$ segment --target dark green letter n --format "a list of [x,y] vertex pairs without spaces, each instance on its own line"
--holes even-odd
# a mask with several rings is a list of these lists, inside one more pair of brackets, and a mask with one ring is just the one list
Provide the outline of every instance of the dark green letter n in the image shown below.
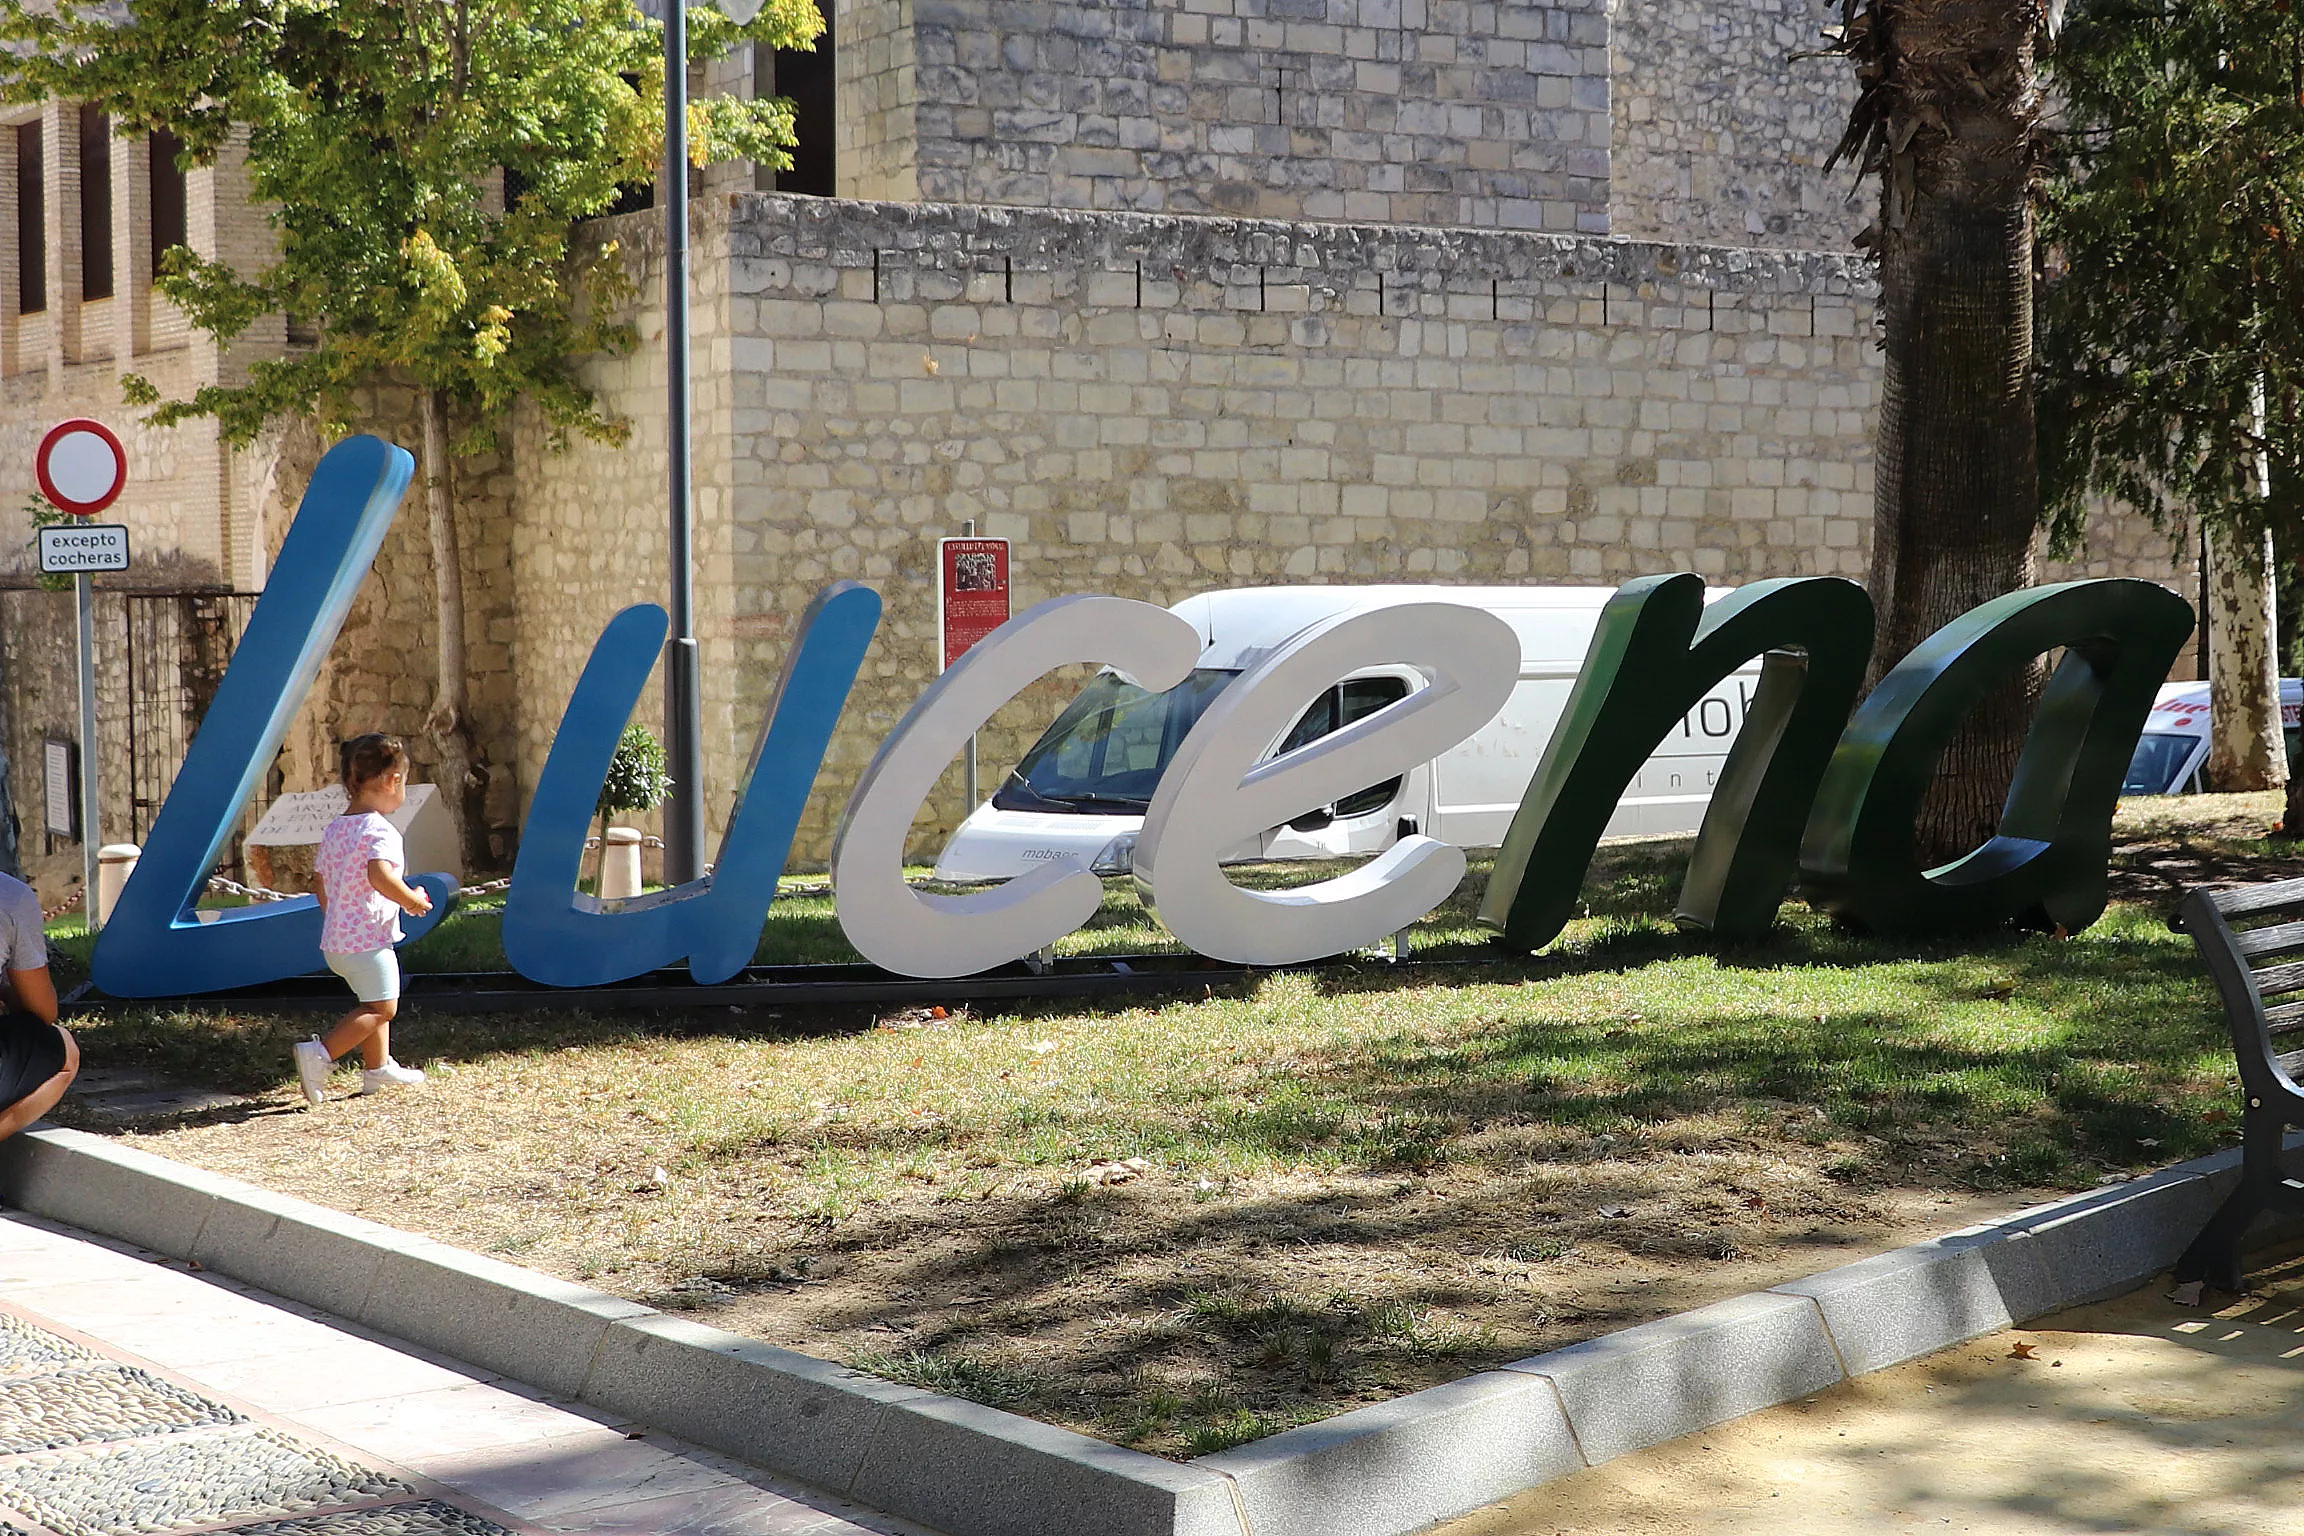
[[1676,913],[1681,926],[1741,940],[1767,931],[1791,881],[1811,800],[1861,684],[1873,640],[1873,605],[1861,587],[1839,578],[1787,578],[1747,584],[1707,608],[1700,576],[1682,573],[1640,578],[1624,585],[1603,611],[1583,668],[1499,853],[1478,917],[1518,950],[1535,950],[1555,938],[1568,920],[1588,862],[1627,785],[1677,722],[1717,684],[1755,656],[1764,657],[1760,683],[1707,808]]

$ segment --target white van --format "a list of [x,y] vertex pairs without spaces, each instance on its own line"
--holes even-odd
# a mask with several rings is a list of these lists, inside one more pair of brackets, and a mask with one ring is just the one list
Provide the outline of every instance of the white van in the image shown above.
[[[2211,744],[2210,684],[2205,681],[2162,684],[2121,787],[2123,795],[2199,792]],[[2304,680],[2288,677],[2280,682],[2281,713],[2288,760],[2293,770],[2299,762],[2299,737],[2304,734]]]
[[[1522,640],[1520,680],[1505,708],[1479,732],[1432,761],[1250,839],[1227,855],[1233,862],[1374,854],[1417,832],[1470,848],[1500,845],[1563,710],[1612,587],[1460,587],[1403,585],[1251,588],[1200,594],[1172,607],[1198,630],[1205,646],[1196,670],[1176,688],[1153,695],[1108,670],[1093,678],[1026,754],[996,793],[956,830],[936,864],[937,878],[964,882],[1013,878],[1040,862],[1072,855],[1104,874],[1127,872],[1141,821],[1160,777],[1193,724],[1232,680],[1310,625],[1335,615],[1412,602],[1447,602],[1482,608],[1508,623]],[[1713,689],[1691,710],[1626,789],[1607,835],[1669,835],[1695,832],[1759,676],[1757,660]],[[1302,745],[1403,697],[1423,680],[1416,668],[1400,665],[1356,672],[1315,700],[1266,756]]]

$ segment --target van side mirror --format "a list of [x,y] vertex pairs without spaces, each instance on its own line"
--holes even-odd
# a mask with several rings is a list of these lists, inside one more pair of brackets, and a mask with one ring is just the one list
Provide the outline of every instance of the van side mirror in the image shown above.
[[1332,810],[1327,807],[1318,807],[1291,819],[1287,824],[1290,829],[1300,832],[1315,832],[1327,828],[1335,819]]

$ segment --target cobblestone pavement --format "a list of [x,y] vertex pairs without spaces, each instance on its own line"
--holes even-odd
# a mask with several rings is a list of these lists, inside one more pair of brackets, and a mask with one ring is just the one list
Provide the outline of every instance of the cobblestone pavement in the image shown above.
[[151,1254],[12,1213],[0,1214],[0,1536],[574,1536],[912,1536],[909,1528],[646,1429],[547,1400],[534,1390]]

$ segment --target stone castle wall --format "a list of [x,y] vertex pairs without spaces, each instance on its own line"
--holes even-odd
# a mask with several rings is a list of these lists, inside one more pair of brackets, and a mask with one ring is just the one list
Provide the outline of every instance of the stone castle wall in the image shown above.
[[[934,541],[964,528],[1011,539],[1017,609],[1065,592],[1105,592],[1166,604],[1210,587],[1305,582],[1613,583],[1637,574],[1690,568],[1726,585],[1776,574],[1865,574],[1871,526],[1870,441],[1877,369],[1869,272],[1854,258],[1514,234],[742,196],[698,208],[697,506],[711,825],[721,826],[799,614],[825,583],[854,578],[878,589],[888,607],[794,847],[800,865],[825,859],[841,807],[871,753],[935,675]],[[635,427],[630,444],[545,455],[521,442],[514,545],[521,785],[531,787],[578,671],[611,612],[664,593],[659,312],[643,303],[639,353],[593,364],[586,377]],[[2042,576],[2181,573],[2167,540],[2135,520],[2110,519],[2089,551]],[[981,740],[987,793],[1077,686],[1069,675],[1040,684],[994,719]],[[657,233],[639,216],[597,227],[622,245],[642,295],[656,292]],[[965,811],[955,768],[916,823],[915,854],[928,857]]]
[[1117,9],[1040,0],[872,0],[838,11],[841,193],[856,197],[1599,232],[1609,228],[1609,20],[1602,0],[1500,5],[1463,0],[1161,0]]
[[1849,169],[1822,171],[1853,100],[1853,74],[1842,60],[1811,58],[1829,11],[1813,0],[1563,0],[1510,7],[1464,0],[1159,0],[1117,9],[1038,0],[857,0],[836,15],[840,192],[846,197],[1518,229],[1789,249],[1847,250],[1871,203]]
[[[1869,423],[1875,376],[1867,274],[1846,259],[1509,234],[750,197],[713,205],[726,220],[729,411],[703,428],[725,442],[733,718],[747,746],[795,618],[823,582],[853,577],[880,589],[889,609],[800,835],[799,857],[823,858],[841,801],[872,750],[933,676],[933,541],[963,526],[1013,539],[1017,605],[1082,590],[1168,603],[1209,587],[1271,582],[1597,582],[1685,567],[1726,582],[1795,572],[1862,575],[1870,522]],[[993,783],[1050,718],[1070,684],[1059,681],[1012,706],[984,736],[985,783]],[[955,776],[918,824],[923,852],[962,814]],[[545,662],[522,625],[524,674],[572,673],[577,655]],[[610,466],[571,458],[554,476],[590,486]],[[739,760],[733,735],[718,743],[714,799]],[[609,604],[591,600],[580,627],[588,638]]]
[[1838,11],[1815,0],[1618,0],[1613,9],[1612,230],[1623,237],[1846,251],[1877,197],[1845,164],[1825,174],[1823,164],[1844,128],[1854,97],[1854,73],[1843,59],[1794,57],[1821,46],[1820,28]]

